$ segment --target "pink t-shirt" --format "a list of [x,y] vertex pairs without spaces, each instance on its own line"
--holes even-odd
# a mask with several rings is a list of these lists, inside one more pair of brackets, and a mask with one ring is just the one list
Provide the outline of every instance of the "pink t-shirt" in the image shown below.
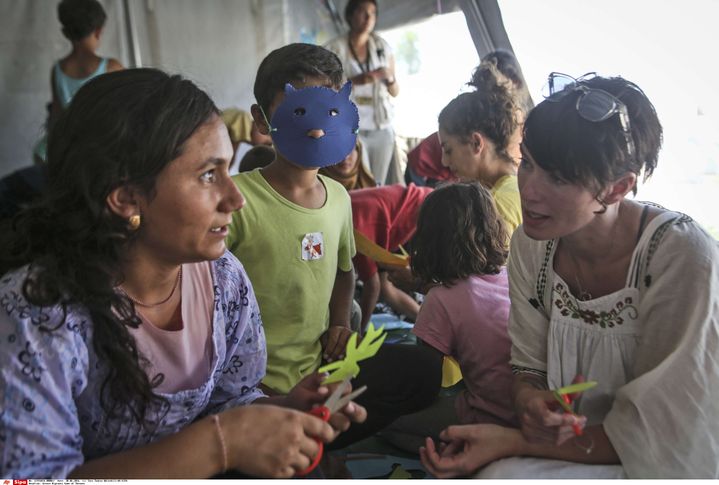
[[459,281],[451,287],[437,286],[429,291],[420,310],[413,331],[419,338],[446,355],[454,357],[459,363],[467,389],[458,395],[455,406],[461,423],[491,423],[516,426],[511,396],[512,376],[509,362],[511,342],[507,330],[510,305],[506,267],[499,274],[474,276]]
[[162,393],[175,393],[182,390],[195,389],[208,380],[214,355],[212,340],[212,322],[214,298],[210,261],[183,265],[181,287],[182,294],[181,307],[182,328],[178,330],[164,330],[157,327],[144,317],[141,306],[136,308],[143,323],[136,329],[130,329],[137,342],[138,350],[150,361],[150,367],[147,372],[151,379],[160,372],[164,375],[164,380],[154,391]]

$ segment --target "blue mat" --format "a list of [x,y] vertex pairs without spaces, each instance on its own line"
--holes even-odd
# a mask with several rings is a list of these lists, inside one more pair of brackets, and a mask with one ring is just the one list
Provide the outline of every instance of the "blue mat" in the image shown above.
[[388,313],[373,313],[370,319],[376,329],[383,325],[385,330],[411,329],[415,326],[412,323],[399,319],[396,315]]

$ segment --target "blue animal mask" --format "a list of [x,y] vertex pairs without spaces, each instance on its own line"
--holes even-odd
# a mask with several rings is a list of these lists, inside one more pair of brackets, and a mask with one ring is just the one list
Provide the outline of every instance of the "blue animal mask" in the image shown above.
[[276,150],[288,160],[301,166],[309,168],[321,168],[339,163],[355,148],[359,119],[357,107],[349,98],[352,83],[347,82],[339,92],[321,86],[296,89],[290,84],[285,84],[285,97],[274,113],[270,122],[271,136]]

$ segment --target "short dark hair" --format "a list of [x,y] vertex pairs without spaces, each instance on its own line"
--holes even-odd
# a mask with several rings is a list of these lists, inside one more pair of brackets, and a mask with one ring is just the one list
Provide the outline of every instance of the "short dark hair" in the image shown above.
[[286,84],[295,81],[302,82],[308,77],[327,77],[335,88],[341,87],[344,76],[341,62],[335,54],[320,46],[302,43],[293,43],[277,49],[271,52],[263,60],[258,69],[254,85],[254,95],[258,103],[268,117],[269,115],[269,108],[276,94],[283,91]]
[[411,261],[412,272],[426,284],[439,283],[449,287],[458,280],[466,278],[472,275],[497,274],[505,264],[508,253],[508,234],[505,224],[500,217],[490,193],[480,184],[476,182],[443,184],[427,196],[420,209],[416,233],[413,239]]
[[603,122],[591,122],[581,117],[575,108],[581,91],[570,93],[559,99],[545,100],[533,109],[525,123],[523,142],[524,147],[541,168],[566,181],[579,184],[596,192],[626,173],[632,172],[638,175],[643,171],[645,179],[652,174],[657,164],[658,155],[662,142],[662,128],[653,104],[635,84],[620,77],[607,78],[596,77],[582,83],[589,87],[603,90],[613,95],[625,104],[630,120],[631,134],[635,149],[634,155],[629,155],[626,140],[617,113]]
[[137,328],[140,321],[130,300],[114,289],[123,279],[121,268],[127,247],[131,245],[136,235],[125,220],[107,207],[106,199],[113,190],[122,185],[134,185],[149,195],[154,193],[155,181],[162,170],[182,153],[183,146],[196,130],[219,113],[209,96],[190,81],[152,69],[130,69],[105,74],[92,79],[78,90],[67,110],[63,111],[49,136],[47,186],[43,200],[14,217],[12,229],[0,228],[0,274],[29,264],[33,266],[32,279],[28,278],[22,288],[27,301],[40,306],[82,304],[93,322],[92,341],[96,353],[108,370],[100,400],[103,409],[112,416],[128,407],[138,422],[143,422],[148,407],[160,404],[165,399],[153,392],[154,384],[142,368],[142,360],[129,327]]
[[512,95],[505,84],[497,81],[497,68],[490,66],[486,71],[486,76],[493,76],[494,82],[488,82],[483,89],[472,92],[462,93],[449,103],[441,112],[438,118],[440,129],[465,141],[469,141],[473,132],[480,132],[495,144],[498,155],[508,161],[513,161],[507,149],[512,136],[518,128],[520,123],[520,111]]
[[78,41],[83,39],[99,28],[104,26],[106,19],[106,14],[101,4],[96,0],[62,0],[57,6],[58,17],[62,25],[62,31],[64,36],[71,41]]
[[241,172],[246,172],[269,165],[275,158],[275,151],[272,147],[263,145],[257,145],[248,150],[242,158],[239,164],[238,171]]
[[378,6],[376,0],[349,0],[345,8],[344,13],[344,18],[347,24],[351,26],[351,18],[358,7],[363,3],[370,3],[374,4],[374,5],[377,10]]

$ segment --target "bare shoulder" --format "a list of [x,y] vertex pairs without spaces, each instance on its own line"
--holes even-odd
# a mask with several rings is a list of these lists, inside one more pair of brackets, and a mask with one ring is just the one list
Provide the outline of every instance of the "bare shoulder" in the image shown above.
[[124,69],[124,67],[117,59],[111,58],[108,61],[107,73],[108,72],[112,72],[122,70]]

